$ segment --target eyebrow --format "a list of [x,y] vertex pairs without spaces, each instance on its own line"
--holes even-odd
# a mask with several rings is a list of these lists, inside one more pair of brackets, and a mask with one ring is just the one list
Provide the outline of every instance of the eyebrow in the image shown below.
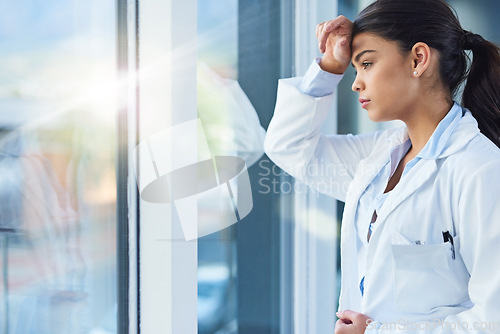
[[359,60],[363,55],[367,53],[372,53],[377,51],[375,50],[365,50],[359,53],[355,56],[354,61],[351,65],[354,67],[354,62],[358,62]]

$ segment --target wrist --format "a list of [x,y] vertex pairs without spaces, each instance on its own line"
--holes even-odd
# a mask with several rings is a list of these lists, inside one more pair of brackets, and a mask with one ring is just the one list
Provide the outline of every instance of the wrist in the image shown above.
[[346,70],[347,66],[335,60],[329,60],[324,57],[320,60],[319,64],[320,68],[324,71],[334,74],[340,74],[338,75],[344,74],[345,70]]

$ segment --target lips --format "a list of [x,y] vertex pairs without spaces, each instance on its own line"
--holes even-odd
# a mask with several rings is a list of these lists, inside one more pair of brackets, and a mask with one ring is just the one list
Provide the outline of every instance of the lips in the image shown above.
[[366,99],[362,98],[359,98],[359,102],[361,103],[361,107],[364,109],[366,109],[366,107],[371,100]]

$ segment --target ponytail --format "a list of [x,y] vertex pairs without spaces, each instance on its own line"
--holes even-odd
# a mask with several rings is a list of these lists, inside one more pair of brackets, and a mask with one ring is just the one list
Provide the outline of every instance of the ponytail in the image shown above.
[[463,93],[462,100],[462,105],[470,110],[477,121],[481,132],[500,148],[500,48],[494,44],[484,39],[479,35],[464,31],[463,44],[463,49],[472,51],[472,61]]

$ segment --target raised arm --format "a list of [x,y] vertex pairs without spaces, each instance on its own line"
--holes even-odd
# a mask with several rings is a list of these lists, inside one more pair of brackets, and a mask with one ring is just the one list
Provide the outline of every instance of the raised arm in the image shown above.
[[352,23],[342,15],[333,20],[318,24],[316,32],[320,49],[324,54],[321,60],[313,62],[304,78],[295,78],[280,80],[274,117],[269,125],[265,142],[265,152],[275,163],[288,173],[320,191],[341,200],[345,200],[348,185],[354,176],[358,163],[369,155],[380,138],[380,133],[356,136],[348,135],[325,136],[319,132],[331,108],[334,91],[350,61],[350,33],[352,29]]

